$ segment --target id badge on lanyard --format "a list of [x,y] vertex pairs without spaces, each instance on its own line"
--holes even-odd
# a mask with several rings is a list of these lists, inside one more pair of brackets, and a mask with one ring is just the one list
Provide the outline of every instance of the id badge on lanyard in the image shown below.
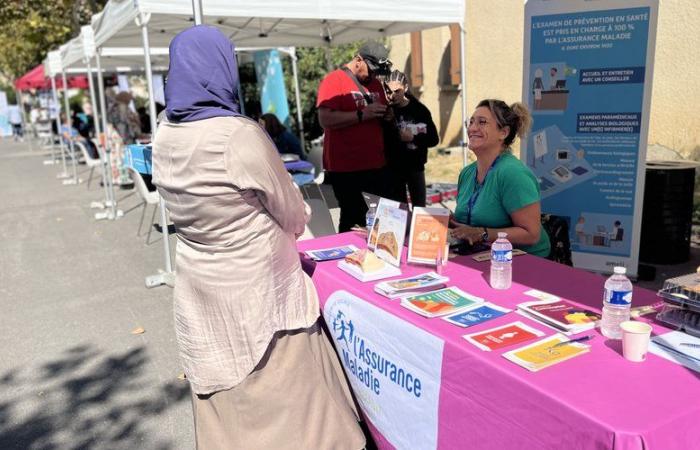
[[472,214],[474,207],[483,188],[486,182],[488,174],[495,166],[501,156],[499,155],[493,162],[487,171],[481,184],[478,180],[478,170],[479,169],[475,170],[474,183],[474,192],[470,196],[467,203],[467,210],[466,214],[467,218],[467,225],[474,226],[472,223]]

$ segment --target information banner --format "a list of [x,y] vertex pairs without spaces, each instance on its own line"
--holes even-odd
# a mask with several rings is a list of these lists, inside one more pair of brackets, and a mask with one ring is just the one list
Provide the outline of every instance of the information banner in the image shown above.
[[647,140],[658,5],[658,0],[570,0],[564,1],[528,0],[525,9],[523,99],[533,114],[533,128],[521,150],[522,158],[539,179],[543,212],[559,216],[568,221],[573,263],[577,267],[609,273],[614,266],[625,266],[631,276],[636,276],[639,252]]
[[359,404],[369,420],[386,439],[397,449],[436,449],[438,434],[438,413],[444,341],[437,337],[343,290],[339,290],[330,295],[323,309],[323,315],[339,357]]

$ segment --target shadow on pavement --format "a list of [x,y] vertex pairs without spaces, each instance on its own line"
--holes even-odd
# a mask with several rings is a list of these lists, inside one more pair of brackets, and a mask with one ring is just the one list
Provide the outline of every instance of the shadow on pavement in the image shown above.
[[187,382],[174,379],[155,389],[140,378],[149,361],[145,348],[140,346],[121,354],[105,354],[88,345],[71,348],[56,359],[41,366],[13,370],[0,374],[0,382],[8,400],[0,403],[0,449],[77,449],[90,448],[129,449],[170,449],[174,444],[157,437],[158,433],[149,432],[145,425],[149,417],[163,415],[170,408],[189,398],[189,386]]

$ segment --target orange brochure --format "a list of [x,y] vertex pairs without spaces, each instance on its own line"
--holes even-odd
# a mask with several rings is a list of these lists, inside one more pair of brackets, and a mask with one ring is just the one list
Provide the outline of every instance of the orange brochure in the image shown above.
[[449,210],[445,208],[430,208],[414,207],[412,215],[408,257],[408,262],[423,264],[435,264],[437,257],[447,258],[444,254],[446,248],[449,216]]

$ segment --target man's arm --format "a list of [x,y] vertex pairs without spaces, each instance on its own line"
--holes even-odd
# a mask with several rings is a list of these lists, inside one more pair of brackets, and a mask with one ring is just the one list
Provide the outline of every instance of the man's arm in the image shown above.
[[[336,129],[343,128],[360,123],[360,118],[357,111],[341,111],[333,110],[327,107],[319,107],[318,111],[319,123],[325,129]],[[362,121],[367,121],[382,118],[386,111],[386,106],[380,103],[371,103],[362,110]]]

